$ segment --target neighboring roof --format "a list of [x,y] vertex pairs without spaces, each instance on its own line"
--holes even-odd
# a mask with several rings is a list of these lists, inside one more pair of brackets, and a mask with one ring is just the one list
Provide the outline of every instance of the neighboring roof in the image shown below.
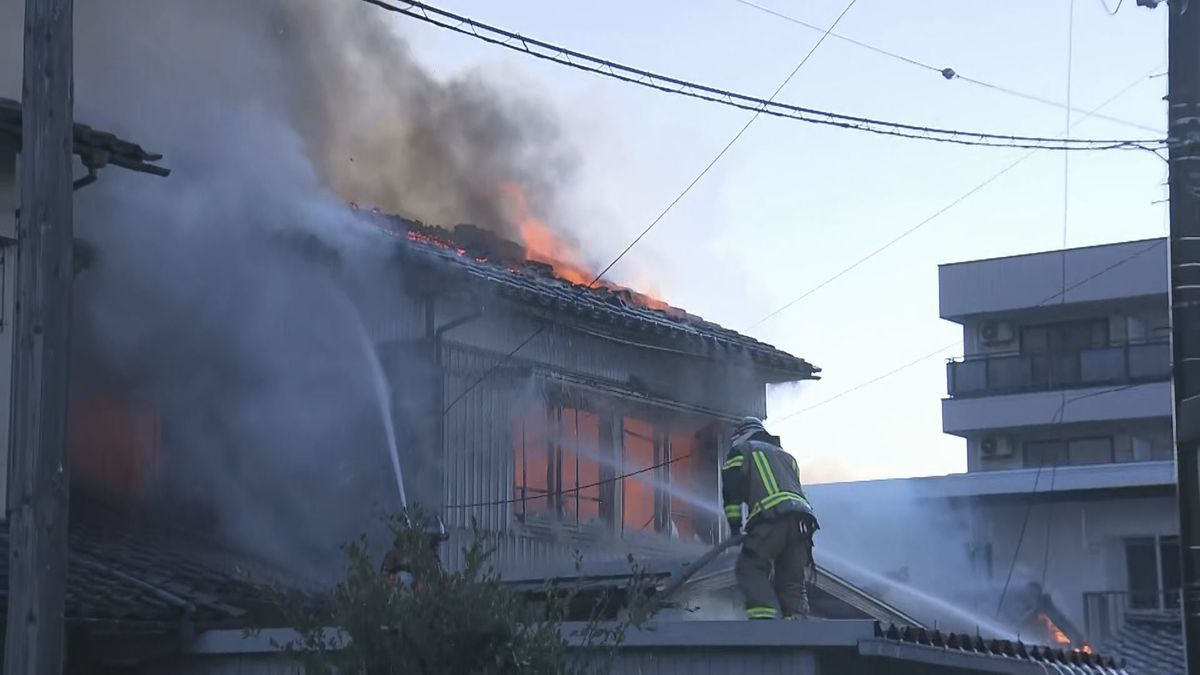
[[1113,657],[1025,644],[1006,640],[986,639],[980,636],[895,626],[889,626],[885,631],[876,623],[876,640],[859,641],[859,653],[865,656],[878,656],[923,663],[931,665],[985,672],[1008,673],[1102,673],[1115,674],[1129,672]]
[[1126,669],[1130,675],[1185,675],[1186,670],[1182,631],[1179,616],[1173,617],[1127,615],[1125,625],[1112,642],[1107,646],[1108,650],[1126,660]]
[[[74,152],[88,169],[98,169],[110,164],[131,170],[161,176],[168,176],[171,170],[152,164],[162,159],[162,155],[148,152],[136,144],[119,138],[113,134],[96,130],[86,124],[74,123]],[[21,145],[22,110],[20,102],[0,97],[0,139],[6,139],[19,153]]]
[[619,337],[654,346],[676,349],[712,358],[748,357],[754,365],[785,374],[784,380],[814,379],[820,369],[782,350],[674,307],[666,306],[627,289],[598,286],[590,288],[556,277],[548,264],[525,260],[520,246],[474,226],[459,226],[453,231],[427,226],[398,217],[364,213],[389,233],[405,236],[409,250],[424,260],[446,263],[448,268],[473,280],[481,282],[492,291],[541,312],[550,311],[583,325],[591,324],[605,336]]
[[[229,552],[207,538],[148,521],[134,512],[90,502],[74,506],[70,520],[66,614],[68,621],[103,625],[117,634],[127,629],[141,632],[154,627],[176,631],[183,620],[200,627],[243,627],[252,618],[274,609],[269,583],[280,577],[262,563]],[[0,575],[8,576],[8,522],[0,522]],[[0,617],[6,616],[8,584],[0,585]]]
[[[1038,469],[1016,469],[1018,470],[985,471],[939,476],[805,485],[806,493],[814,502],[871,499],[951,498],[1018,495],[1025,499],[1032,493]],[[1074,493],[1097,490],[1165,490],[1173,488],[1175,481],[1174,461],[1150,461],[1092,465],[1056,467],[1053,484],[1044,477],[1037,484],[1036,493]]]

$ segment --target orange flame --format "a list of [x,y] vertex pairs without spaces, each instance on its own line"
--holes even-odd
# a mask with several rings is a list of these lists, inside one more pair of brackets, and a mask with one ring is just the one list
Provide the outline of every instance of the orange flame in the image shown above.
[[[535,214],[523,189],[514,181],[502,181],[499,186],[506,215],[517,227],[525,249],[526,259],[550,265],[556,277],[575,284],[619,290],[629,290],[604,280],[596,280],[596,276],[575,244],[564,239]],[[666,302],[647,294],[629,291],[634,302],[653,309],[666,310],[670,307]]]
[[[1051,620],[1049,616],[1042,612],[1038,612],[1037,617],[1046,627],[1051,637],[1056,644],[1064,645],[1072,643],[1070,638]],[[1090,647],[1087,647],[1088,653],[1090,653]]]

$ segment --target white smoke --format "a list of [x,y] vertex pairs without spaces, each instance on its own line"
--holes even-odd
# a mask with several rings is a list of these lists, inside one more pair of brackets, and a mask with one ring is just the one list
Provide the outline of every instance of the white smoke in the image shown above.
[[[344,205],[348,199],[439,224],[467,222],[504,229],[496,186],[501,179],[519,182],[545,210],[554,208],[557,186],[571,177],[576,157],[540,105],[496,88],[477,73],[443,84],[424,71],[377,11],[360,3],[319,0],[92,0],[76,4],[76,118],[162,153],[173,174],[166,180],[107,168],[98,183],[77,194],[77,236],[97,246],[96,263],[77,278],[76,343],[81,374],[102,372],[162,413],[164,453],[155,485],[161,503],[187,511],[194,505],[221,532],[264,555],[309,570],[322,567],[341,542],[359,532],[377,510],[396,506],[371,358],[362,352],[363,307],[383,307],[403,289],[393,241],[360,224]],[[0,95],[19,98],[20,2],[0,5]],[[410,400],[402,373],[391,372],[397,400]]]

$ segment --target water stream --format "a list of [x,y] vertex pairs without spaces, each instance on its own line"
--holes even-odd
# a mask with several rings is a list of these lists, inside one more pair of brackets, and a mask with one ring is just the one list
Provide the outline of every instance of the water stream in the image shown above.
[[391,409],[391,394],[382,364],[361,317],[355,311],[355,323],[362,345],[379,410],[382,424],[385,432],[387,445],[396,481],[402,509],[407,507],[407,501]]
[[[884,587],[886,591],[883,600],[924,621],[931,616],[939,616],[939,627],[965,631],[973,627],[987,638],[1017,639],[1012,631],[995,620],[868,569],[826,548],[820,547],[819,538],[815,558],[833,572],[857,584],[867,583]],[[914,611],[914,604],[919,605],[922,611]]]

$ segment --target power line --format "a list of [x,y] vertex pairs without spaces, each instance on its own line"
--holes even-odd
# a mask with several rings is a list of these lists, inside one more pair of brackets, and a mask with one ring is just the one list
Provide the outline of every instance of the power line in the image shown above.
[[1019,533],[1017,542],[1002,591],[998,603],[995,616],[999,617],[1015,570],[1034,503],[1033,498],[1037,491],[1044,462],[1039,463],[1033,486],[1029,496],[1029,500]]
[[[949,67],[939,67],[929,63],[885,49],[869,43],[837,33],[830,33],[831,37],[873,52],[914,66],[936,74],[947,80],[958,80],[1026,100],[1058,108],[1064,108],[1081,114],[1084,110],[1072,108],[1069,102],[1065,105],[1061,102],[1039,96],[976,78],[966,76]],[[738,3],[787,22],[809,29],[822,30],[821,28],[798,18],[748,0],[732,0]],[[1092,117],[1154,133],[1165,134],[1162,130],[1152,126],[1102,114],[1091,114]]]
[[812,405],[776,419],[772,422],[782,422],[819,407],[864,388],[900,372],[910,367],[934,357],[959,344],[956,340],[925,355],[839,393]]
[[[747,330],[755,328],[785,311],[843,276],[924,227],[1003,176],[1017,166],[1031,158],[1037,152],[1031,150],[997,172],[959,196],[927,217],[839,271],[780,306],[749,326]],[[1138,85],[1145,81],[1146,77],[1141,76],[1124,87],[1073,123],[1077,125]]]
[[394,4],[384,0],[360,0],[374,6],[493,44],[584,71],[666,92],[690,97],[759,113],[811,123],[884,135],[975,146],[1063,150],[1107,150],[1138,147],[1149,148],[1163,147],[1163,139],[1070,139],[990,133],[931,127],[844,114],[782,103],[701,84],[632,67],[565,48],[499,28],[413,0]]
[[[679,194],[611,261],[585,286],[575,296],[574,301],[590,290],[664,218],[709,172],[715,165],[732,147],[761,115],[761,111],[757,111],[717,154]],[[472,391],[485,381],[546,329],[546,323],[537,328],[526,338],[484,373],[447,405],[443,411],[443,415],[447,414],[453,407]],[[828,30],[813,45],[801,60],[774,91],[769,100],[774,100],[791,81],[824,41],[828,34]],[[841,21],[857,0],[851,0],[830,26],[829,32]]]
[[1123,0],[1118,0],[1115,9],[1109,10],[1106,0],[1099,0],[1104,9],[1106,13],[1110,16],[1115,16],[1120,9],[1123,3]]
[[[577,493],[577,492],[639,475],[692,457],[691,453],[652,465],[639,470],[604,479],[588,484],[554,493],[559,496]],[[517,498],[467,504],[447,505],[444,509],[468,509],[519,503],[541,499],[548,499],[552,496],[548,493],[545,495],[525,496]]]

